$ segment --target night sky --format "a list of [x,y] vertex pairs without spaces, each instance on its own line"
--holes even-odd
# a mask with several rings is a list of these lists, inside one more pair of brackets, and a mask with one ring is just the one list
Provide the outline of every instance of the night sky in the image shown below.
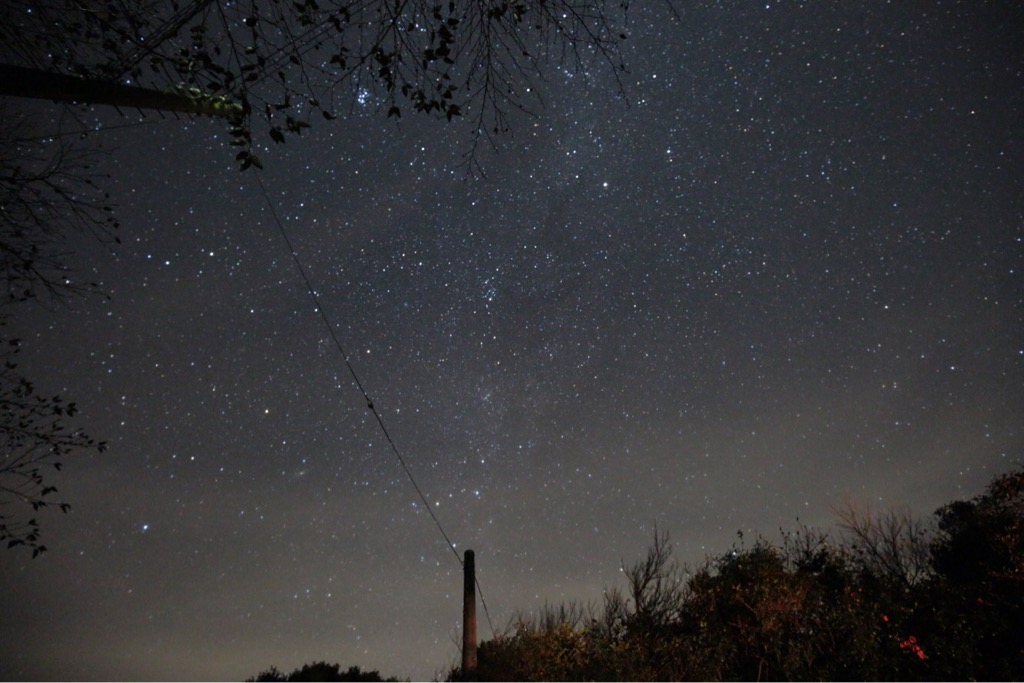
[[[467,180],[459,163],[470,139],[469,126],[407,115],[396,125],[367,96],[352,112],[262,152],[264,185],[362,383],[457,551],[474,548],[483,597],[497,628],[515,612],[565,600],[600,601],[603,587],[622,585],[620,565],[641,556],[657,529],[670,532],[678,560],[693,565],[761,532],[771,540],[800,523],[830,528],[845,501],[930,515],[942,503],[979,494],[993,476],[1021,464],[1024,448],[1024,8],[1014,2],[681,3],[677,19],[654,2],[632,8],[622,97],[609,70],[551,69],[539,87],[547,107],[513,121],[513,133],[481,157],[487,177]],[[122,245],[111,251],[84,236],[71,243],[69,262],[108,293],[54,309],[21,306],[11,327],[26,341],[20,369],[44,390],[78,402],[78,423],[111,447],[68,459],[56,482],[72,513],[41,516],[47,553],[34,560],[18,549],[0,553],[0,679],[241,679],[274,665],[287,671],[319,658],[416,679],[443,676],[459,655],[462,570],[384,438],[314,306],[252,171],[238,172],[224,122],[99,109],[82,114],[105,129],[90,139],[110,151],[102,162],[122,225]],[[53,112],[52,104],[12,102],[7,105]],[[481,638],[492,635],[481,609]]]

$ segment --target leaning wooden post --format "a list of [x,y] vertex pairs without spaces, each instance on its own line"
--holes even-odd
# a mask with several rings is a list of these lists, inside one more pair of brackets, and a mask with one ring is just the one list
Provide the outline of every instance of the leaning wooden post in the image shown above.
[[464,588],[463,621],[462,674],[464,680],[474,680],[477,666],[477,636],[476,603],[475,555],[473,550],[466,550],[464,556]]

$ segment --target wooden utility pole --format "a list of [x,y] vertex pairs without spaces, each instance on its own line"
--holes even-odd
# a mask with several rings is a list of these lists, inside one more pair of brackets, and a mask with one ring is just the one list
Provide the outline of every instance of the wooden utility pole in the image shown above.
[[476,606],[475,554],[473,550],[466,550],[464,556],[464,588],[463,621],[462,674],[462,680],[474,680],[477,666],[477,631]]

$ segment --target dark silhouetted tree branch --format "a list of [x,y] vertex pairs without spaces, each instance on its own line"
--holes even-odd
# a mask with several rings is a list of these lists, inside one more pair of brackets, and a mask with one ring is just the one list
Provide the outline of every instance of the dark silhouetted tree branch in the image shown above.
[[137,0],[114,3],[81,3],[76,0],[54,0],[44,4],[15,0],[7,10],[8,20],[0,26],[0,62],[73,78],[78,101],[100,103],[99,90],[90,95],[91,84],[107,89],[119,84],[170,97],[176,94],[209,107],[203,113],[232,112],[232,137],[243,167],[260,164],[253,151],[254,133],[278,143],[310,126],[313,115],[331,119],[358,106],[370,107],[398,120],[409,110],[451,120],[467,116],[471,123],[467,163],[475,166],[480,143],[510,130],[512,112],[543,106],[538,86],[548,66],[555,64],[585,75],[593,69],[608,69],[617,79],[624,70],[619,48],[626,35],[626,3],[595,0],[298,0],[289,3],[270,0],[204,0],[176,3]]
[[0,542],[10,548],[21,546],[31,548],[34,557],[47,549],[41,540],[37,513],[48,506],[67,512],[70,504],[54,498],[57,488],[48,482],[47,472],[60,469],[66,456],[83,449],[105,450],[105,443],[95,441],[83,432],[67,425],[66,421],[78,412],[75,404],[66,402],[58,396],[46,396],[38,392],[35,386],[18,372],[14,357],[19,352],[19,340],[10,340],[0,352]]

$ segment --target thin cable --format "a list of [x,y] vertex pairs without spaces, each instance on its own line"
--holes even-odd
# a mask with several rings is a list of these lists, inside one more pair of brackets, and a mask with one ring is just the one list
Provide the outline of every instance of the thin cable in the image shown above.
[[[258,172],[255,177],[273,218],[314,303],[317,310],[337,348],[340,352],[354,382],[366,401],[367,407],[374,416],[382,432],[405,473],[459,564],[464,570],[464,563],[418,484],[387,429],[349,359],[348,355],[340,341],[332,324],[320,302],[315,290],[291,242]],[[493,638],[495,633],[493,624],[479,580],[474,576],[477,591]]]
[[493,639],[495,636],[495,632],[492,620],[491,619],[479,580],[474,576],[477,592],[480,598],[484,613],[487,620]]
[[386,427],[372,400],[358,377],[350,360],[321,304],[308,276],[303,267],[271,200],[260,176],[255,174],[259,186],[266,200],[272,216],[287,246],[297,268],[331,337],[342,356],[352,378],[365,400],[367,407],[374,416],[392,450],[434,522],[461,566],[463,561],[416,481]]

